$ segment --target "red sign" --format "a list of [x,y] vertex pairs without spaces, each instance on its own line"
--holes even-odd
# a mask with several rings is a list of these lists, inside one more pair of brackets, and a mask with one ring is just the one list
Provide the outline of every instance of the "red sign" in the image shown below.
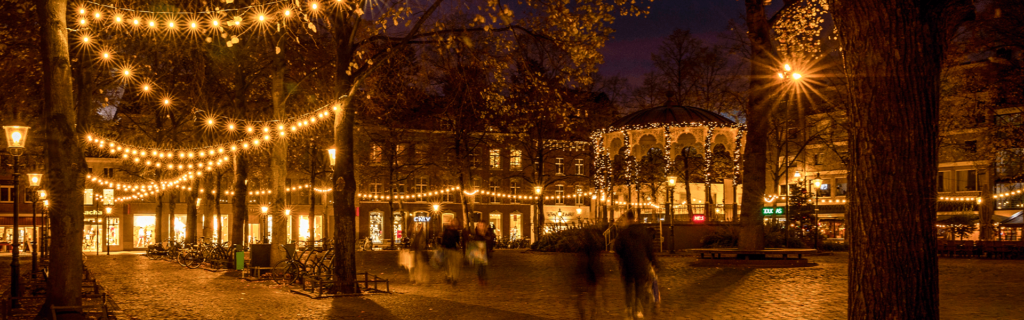
[[693,221],[696,223],[703,223],[705,220],[705,216],[703,215],[694,215],[693,217]]

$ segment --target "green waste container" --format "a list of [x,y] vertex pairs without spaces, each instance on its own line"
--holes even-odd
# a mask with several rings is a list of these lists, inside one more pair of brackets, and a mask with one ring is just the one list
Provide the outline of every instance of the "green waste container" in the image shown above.
[[241,271],[239,270],[243,270],[244,266],[244,251],[241,246],[242,245],[236,245],[235,254],[235,269]]

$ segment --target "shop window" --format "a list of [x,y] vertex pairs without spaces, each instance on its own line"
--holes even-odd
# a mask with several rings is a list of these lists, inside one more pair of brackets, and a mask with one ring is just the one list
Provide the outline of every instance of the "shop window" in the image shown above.
[[960,170],[956,171],[957,191],[977,191],[977,170]]
[[522,228],[522,215],[520,214],[514,213],[510,215],[510,220],[509,239],[510,241],[519,240],[522,236],[521,232]]
[[501,213],[493,213],[489,215],[489,227],[493,229],[496,237],[496,239],[502,239],[501,232]]
[[848,188],[847,183],[847,179],[845,178],[837,178],[836,180],[834,190],[835,188],[835,196],[846,196]]
[[382,229],[383,225],[383,216],[381,212],[377,211],[370,213],[369,220],[369,237],[373,243],[381,243],[383,233]]
[[[186,215],[182,214],[176,214],[174,217],[174,237],[175,241],[184,241],[185,237]],[[255,234],[259,233],[258,228]],[[255,233],[250,233],[251,235]],[[255,239],[259,239],[258,237]]]
[[444,213],[441,215],[442,225],[447,225],[453,221],[454,221],[455,217],[454,213]]
[[396,241],[400,241],[403,237],[403,230],[402,226],[404,225],[403,216],[400,212],[393,213],[393,233],[394,233],[393,237]]
[[120,245],[119,228],[119,223],[120,219],[115,217],[108,217],[106,223],[106,239],[104,245],[116,246]]
[[145,248],[156,243],[155,235],[155,226],[156,220],[155,215],[135,215],[133,224],[132,237],[135,248]]
[[495,170],[500,170],[501,166],[500,149],[491,149],[489,152],[489,165],[490,169]]

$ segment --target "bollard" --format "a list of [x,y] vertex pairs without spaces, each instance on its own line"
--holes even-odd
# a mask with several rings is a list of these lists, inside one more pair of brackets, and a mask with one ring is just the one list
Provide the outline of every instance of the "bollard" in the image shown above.
[[235,250],[235,269],[241,271],[239,270],[243,270],[244,266],[244,251],[241,245],[237,244]]

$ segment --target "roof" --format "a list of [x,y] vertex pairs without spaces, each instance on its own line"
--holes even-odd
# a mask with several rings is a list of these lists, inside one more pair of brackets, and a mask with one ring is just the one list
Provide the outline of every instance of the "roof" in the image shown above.
[[653,123],[668,124],[688,124],[694,122],[706,122],[717,123],[727,125],[734,125],[735,122],[719,114],[708,110],[695,107],[685,106],[662,106],[634,112],[619,119],[612,123],[609,127],[621,127],[633,125],[645,125]]

